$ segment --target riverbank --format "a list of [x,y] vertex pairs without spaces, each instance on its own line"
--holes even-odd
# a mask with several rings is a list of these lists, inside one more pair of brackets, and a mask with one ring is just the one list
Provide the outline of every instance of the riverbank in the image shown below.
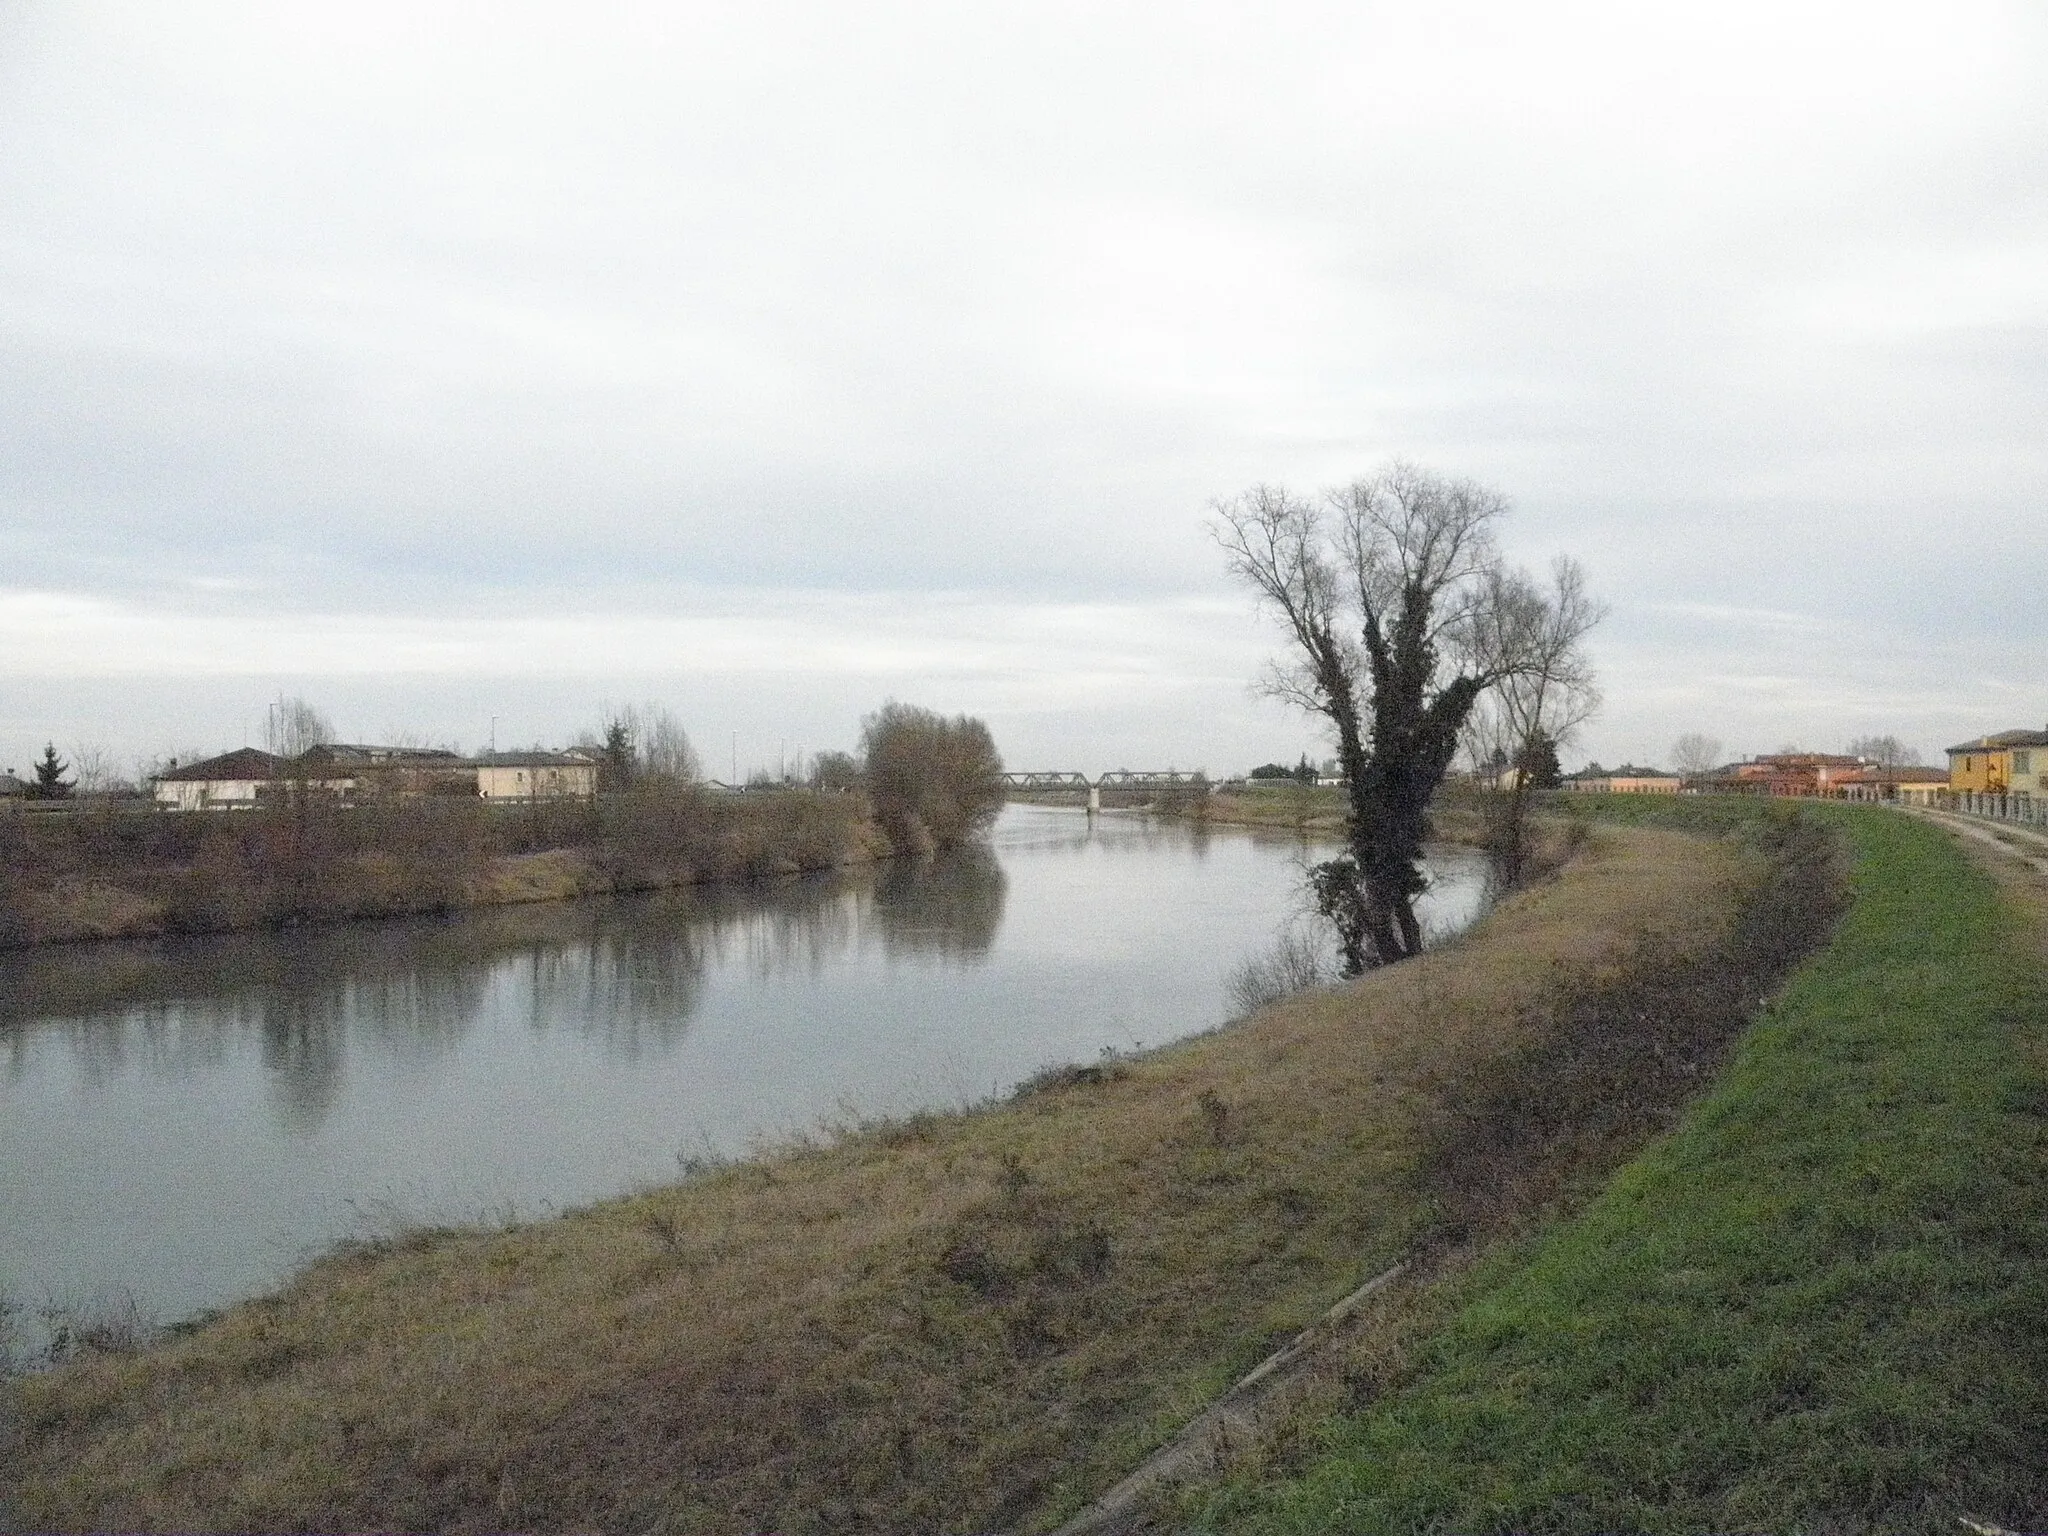
[[[2048,976],[2048,883],[2006,855],[1973,862],[1943,830],[1886,810],[1813,811],[1854,848],[1854,902],[1834,938],[1746,1037],[1728,1070],[1677,1131],[1623,1171],[1585,1213],[1445,1284],[1393,1299],[1428,1320],[1399,1348],[1358,1347],[1334,1365],[1329,1389],[1223,1485],[1184,1494],[1175,1528],[1239,1532],[1376,1531],[2039,1530],[2048,1514]],[[1589,800],[1585,813],[1646,824],[1728,825],[1763,813],[1732,803]]]
[[[1145,807],[1154,814],[1213,825],[1288,831],[1304,837],[1342,839],[1347,830],[1348,800],[1344,789],[1331,786],[1306,786],[1284,780],[1216,790],[1205,797],[1161,798]],[[1483,848],[1487,839],[1483,807],[1466,796],[1446,790],[1431,809],[1432,842]],[[1553,863],[1569,852],[1559,835],[1566,828],[1554,819],[1538,819],[1530,835],[1545,845],[1539,862]]]
[[[963,1116],[914,1116],[517,1231],[426,1232],[332,1256],[286,1289],[135,1354],[96,1355],[16,1385],[18,1520],[34,1526],[480,1528],[645,1525],[692,1531],[966,1528],[1043,1524],[1099,1492],[1248,1366],[1396,1255],[1482,1246],[1583,1186],[1654,1130],[1709,1067],[1799,933],[1826,919],[1828,871],[1813,849],[1618,829],[1603,833],[1559,879],[1515,897],[1458,945],[1345,988],[1295,999],[1241,1025],[1152,1055],[1055,1073],[1008,1103]],[[1649,1007],[1672,1028],[1645,1040],[1624,1027]],[[1589,1098],[1627,1111],[1580,1124],[1571,1106]]]
[[888,857],[892,850],[864,796],[799,791],[719,795],[688,788],[663,788],[585,802],[495,808],[471,800],[428,797],[344,810],[315,802],[246,812],[187,814],[93,811],[61,816],[0,818],[0,949],[89,940],[243,931],[303,924],[416,915],[816,872]]

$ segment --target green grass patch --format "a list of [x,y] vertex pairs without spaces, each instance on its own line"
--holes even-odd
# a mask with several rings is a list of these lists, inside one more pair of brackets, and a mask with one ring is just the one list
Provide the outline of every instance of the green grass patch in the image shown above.
[[[1841,829],[1853,850],[1852,903],[1831,944],[1795,978],[1744,1039],[1723,1077],[1675,1132],[1628,1166],[1582,1215],[1475,1270],[1462,1284],[1450,1320],[1377,1401],[1318,1427],[1304,1463],[1286,1480],[1235,1483],[1209,1498],[1201,1523],[1230,1532],[1962,1531],[1961,1516],[2023,1530],[2048,1525],[2048,1198],[2041,1049],[2048,997],[2019,920],[1946,834],[1892,812],[1818,811]],[[1749,802],[1640,800],[1585,808],[1601,819],[1709,828],[1784,812]]]

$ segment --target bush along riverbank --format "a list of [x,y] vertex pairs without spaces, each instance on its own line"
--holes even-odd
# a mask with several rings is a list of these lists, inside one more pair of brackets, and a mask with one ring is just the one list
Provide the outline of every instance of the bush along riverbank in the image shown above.
[[[716,1533],[1046,1529],[1102,1491],[1274,1347],[1398,1256],[1477,1249],[1575,1199],[1673,1115],[1798,945],[1831,916],[1832,866],[1812,840],[1717,839],[1622,827],[1600,831],[1560,877],[1511,898],[1457,944],[1335,990],[1298,996],[1233,1027],[1144,1057],[1063,1069],[980,1111],[867,1127],[515,1231],[431,1231],[330,1256],[285,1289],[131,1353],[95,1353],[12,1384],[17,1521],[32,1528],[643,1528]],[[1633,1044],[1635,1019],[1722,974],[1738,978],[1655,1038]],[[1499,1087],[1513,1080],[1550,1109],[1500,1127]],[[1576,1124],[1572,1105],[1608,1097],[1602,1082],[1632,1091],[1628,1113]],[[1650,1069],[1674,1053],[1689,1069]]]
[[[1810,812],[1854,849],[1853,903],[1828,946],[1768,1009],[1711,1092],[1578,1216],[1405,1303],[1423,1317],[1395,1347],[1354,1351],[1340,1393],[1292,1422],[1226,1484],[1182,1495],[1180,1526],[1234,1532],[1928,1531],[2039,1529],[2048,1523],[2048,1015],[2038,936],[1944,832],[1886,810]],[[1751,822],[1770,814],[1752,801],[1601,804],[1606,819],[1701,827]]]
[[827,753],[812,788],[720,793],[668,774],[617,772],[614,789],[591,800],[562,798],[492,806],[467,794],[390,795],[346,806],[316,783],[286,783],[254,810],[189,813],[103,808],[60,815],[0,816],[0,948],[74,940],[279,927],[303,922],[385,917],[816,872],[885,857],[922,855],[972,842],[985,832],[1003,803],[1002,761],[983,722],[891,701],[863,720],[862,758]]
[[594,801],[491,806],[470,798],[416,797],[344,808],[314,795],[290,796],[256,811],[193,813],[86,811],[62,815],[0,817],[0,948],[83,939],[221,931],[424,913],[719,881],[745,880],[830,869],[894,853],[865,794],[801,791],[718,794],[687,785],[654,783]]

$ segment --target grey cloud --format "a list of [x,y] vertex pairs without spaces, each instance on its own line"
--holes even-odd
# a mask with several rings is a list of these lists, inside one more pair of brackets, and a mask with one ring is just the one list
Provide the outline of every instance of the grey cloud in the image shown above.
[[[1887,692],[1858,655],[1936,656],[2020,688],[2048,549],[2039,422],[2048,416],[2048,109],[2038,91],[2044,24],[2030,7],[1530,11],[1512,6],[973,10],[769,5],[567,12],[536,8],[17,8],[0,30],[0,586],[231,615],[678,611],[717,589],[1131,602],[1226,593],[1201,509],[1255,479],[1318,486],[1401,452],[1500,484],[1520,506],[1509,538],[1522,559],[1576,552],[1614,599],[1609,720],[1617,737],[1714,725],[1680,712],[1786,710],[1835,733],[1885,707],[1934,731],[1946,707],[1918,681]],[[1669,618],[1684,603],[1804,612],[1863,641],[1792,666],[1798,688],[1740,684],[1741,626],[1701,633]]]

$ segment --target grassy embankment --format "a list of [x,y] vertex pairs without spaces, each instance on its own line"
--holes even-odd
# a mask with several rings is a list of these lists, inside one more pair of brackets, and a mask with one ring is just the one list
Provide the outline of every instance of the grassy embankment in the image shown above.
[[1345,828],[1346,800],[1342,789],[1282,783],[1270,787],[1249,785],[1242,789],[1219,790],[1204,800],[1165,806],[1167,814],[1184,814],[1210,823],[1287,830],[1310,835],[1342,836]]
[[[1344,789],[1276,781],[1218,790],[1207,797],[1161,797],[1147,808],[1161,814],[1212,824],[1289,831],[1305,836],[1340,838],[1346,829],[1347,801]],[[1486,835],[1485,807],[1479,798],[1448,786],[1431,808],[1433,839],[1473,846],[1483,845]],[[1554,845],[1559,842],[1555,824],[1531,828],[1534,835]],[[1551,852],[1562,857],[1562,849],[1552,848]]]
[[1471,1248],[1589,1187],[1670,1117],[1828,908],[1832,874],[1809,838],[1704,844],[1665,832],[1605,831],[1557,881],[1517,897],[1459,944],[1341,990],[1297,998],[1233,1028],[1140,1059],[1057,1073],[1003,1106],[870,1128],[520,1230],[429,1233],[321,1261],[277,1297],[246,1304],[138,1354],[94,1356],[15,1384],[17,1519],[43,1528],[650,1528],[698,1532],[975,1530],[1046,1524],[1098,1492],[1268,1351],[1400,1254]]
[[[1583,1215],[1492,1261],[1423,1305],[1439,1321],[1423,1343],[1353,1360],[1349,1410],[1295,1423],[1267,1466],[1182,1507],[1190,1524],[1231,1532],[1961,1531],[1964,1517],[2030,1531],[2048,1524],[2048,1019],[2039,933],[1942,831],[1890,812],[1830,814],[1855,847],[1854,902],[1834,940],[1745,1038],[1729,1070],[1673,1136],[1651,1147]],[[1747,804],[1609,804],[1608,816],[1654,822],[1725,820],[1755,814]]]
[[85,939],[241,930],[316,921],[426,913],[826,869],[871,859],[888,850],[863,797],[799,792],[723,796],[684,787],[660,787],[597,801],[497,808],[459,797],[407,799],[343,810],[315,801],[244,812],[181,815],[113,810],[0,818],[0,947]]

